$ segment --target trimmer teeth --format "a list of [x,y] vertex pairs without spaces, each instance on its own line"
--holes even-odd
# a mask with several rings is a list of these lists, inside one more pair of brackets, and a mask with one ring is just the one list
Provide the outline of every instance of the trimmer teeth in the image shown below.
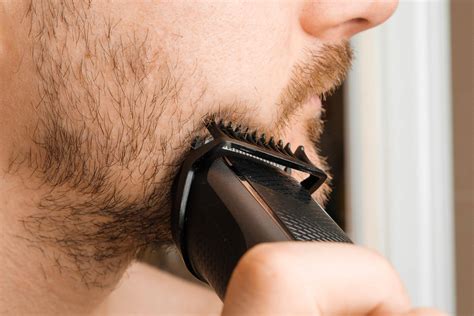
[[186,168],[194,168],[193,166],[201,163],[201,159],[209,159],[213,160],[223,156],[232,157],[243,157],[271,165],[291,174],[292,169],[309,174],[306,178],[300,182],[302,187],[312,193],[316,191],[324,182],[327,178],[326,174],[312,163],[306,154],[303,146],[298,146],[295,151],[292,150],[290,143],[285,143],[280,139],[276,139],[272,136],[267,135],[243,126],[220,120],[211,119],[204,124],[210,134],[203,137],[195,137],[191,145],[192,150],[190,151],[186,160],[182,165]]
[[260,133],[255,130],[249,130],[249,128],[245,128],[240,125],[236,125],[231,122],[226,122],[222,120],[218,121],[211,120],[205,124],[214,139],[224,136],[254,145],[259,146],[272,151],[278,154],[285,155],[301,161],[308,164],[312,164],[306,154],[303,146],[299,146],[295,151],[292,151],[290,143],[285,143],[280,138],[277,142],[274,137],[269,137],[264,133]]

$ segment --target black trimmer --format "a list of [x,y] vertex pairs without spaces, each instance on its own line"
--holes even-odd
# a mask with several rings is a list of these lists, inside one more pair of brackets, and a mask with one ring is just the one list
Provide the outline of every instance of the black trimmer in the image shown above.
[[[223,300],[230,276],[238,261],[247,250],[259,243],[277,241],[329,241],[350,243],[351,241],[315,200],[310,196],[326,181],[326,174],[311,163],[301,145],[293,152],[290,145],[258,134],[229,123],[211,121],[205,124],[211,136],[205,139],[195,139],[188,157],[184,162],[175,183],[175,193],[171,217],[173,238],[190,272],[199,279],[207,283],[215,290],[219,297]],[[291,170],[299,170],[309,175],[303,182],[296,181],[290,174]]]

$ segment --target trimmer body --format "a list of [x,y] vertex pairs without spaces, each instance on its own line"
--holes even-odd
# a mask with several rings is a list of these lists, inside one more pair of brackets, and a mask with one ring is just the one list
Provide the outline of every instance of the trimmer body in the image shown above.
[[[294,153],[289,147],[272,141],[266,142],[256,138],[255,134],[241,133],[230,125],[211,123],[208,127],[213,139],[199,145],[184,163],[176,183],[176,193],[172,216],[172,229],[174,239],[188,268],[196,277],[210,285],[223,300],[230,276],[238,261],[247,250],[259,243],[277,241],[319,241],[352,242],[315,200],[310,196],[324,181],[326,177],[324,173],[312,165],[300,146]],[[287,172],[292,168],[309,174],[308,178],[300,183]]]

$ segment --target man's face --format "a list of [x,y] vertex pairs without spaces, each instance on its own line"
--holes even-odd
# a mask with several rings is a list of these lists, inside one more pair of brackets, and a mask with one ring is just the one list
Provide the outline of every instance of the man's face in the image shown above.
[[[105,270],[118,270],[142,247],[152,242],[165,243],[170,241],[169,212],[170,184],[194,137],[205,133],[202,122],[210,117],[228,120],[305,147],[316,165],[325,168],[316,154],[315,142],[320,131],[320,98],[339,85],[350,65],[351,53],[347,40],[351,35],[385,20],[394,9],[395,2],[382,2],[329,0],[320,2],[282,0],[250,1],[169,1],[34,0],[5,2],[1,20],[0,99],[0,140],[3,147],[2,166],[8,177],[21,180],[23,190],[30,192],[30,210],[15,215],[24,228],[24,235],[29,242],[47,244],[57,255],[58,265],[81,273],[82,279],[90,284],[100,283]],[[322,201],[327,188],[323,187],[316,198]]]

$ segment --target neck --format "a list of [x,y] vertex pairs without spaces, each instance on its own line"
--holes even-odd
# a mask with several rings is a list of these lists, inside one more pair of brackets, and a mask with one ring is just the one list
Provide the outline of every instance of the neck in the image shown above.
[[38,234],[54,234],[58,227],[41,227],[41,231],[34,230],[31,226],[26,224],[25,218],[34,218],[34,214],[40,214],[40,210],[36,209],[34,202],[41,193],[26,188],[23,182],[19,178],[6,174],[0,174],[0,314],[31,314],[35,313],[46,314],[87,314],[93,311],[105,298],[112,290],[120,278],[131,259],[127,258],[114,258],[114,263],[108,262],[107,266],[112,268],[107,271],[103,270],[103,262],[92,261],[85,263],[75,262],[74,258],[66,255],[59,245],[53,242],[43,243],[41,238],[36,238]]

